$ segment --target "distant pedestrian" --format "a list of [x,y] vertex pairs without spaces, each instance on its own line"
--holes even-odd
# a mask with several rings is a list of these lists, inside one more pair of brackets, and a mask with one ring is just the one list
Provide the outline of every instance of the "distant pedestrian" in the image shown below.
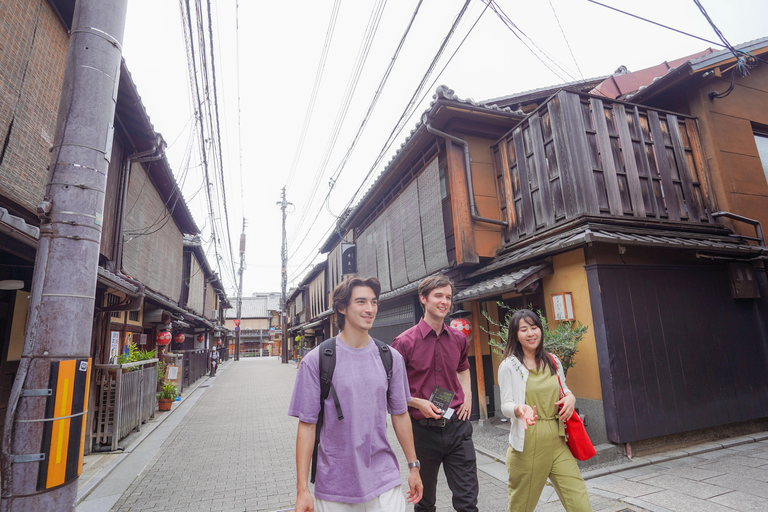
[[[465,335],[443,323],[450,310],[455,289],[452,281],[447,276],[439,275],[426,278],[419,283],[419,297],[425,314],[417,325],[400,334],[391,345],[402,354],[405,361],[410,387],[411,399],[409,403],[416,453],[421,463],[421,474],[424,484],[424,497],[415,507],[415,512],[434,512],[436,508],[436,489],[439,470],[441,463],[452,495],[453,508],[460,512],[477,512],[478,483],[475,451],[472,439],[473,428],[469,420],[472,406],[471,382],[468,357],[469,344]],[[452,395],[449,407],[456,412],[448,419],[442,409],[428,399],[438,386]]]
[[317,348],[308,353],[299,366],[288,414],[299,418],[296,447],[297,483],[296,512],[356,512],[371,511],[404,512],[407,505],[403,495],[397,458],[387,438],[387,412],[391,413],[392,425],[409,464],[407,501],[414,504],[421,499],[422,485],[406,405],[410,398],[403,359],[397,351],[392,350],[392,374],[389,383],[378,347],[368,333],[376,317],[380,285],[376,278],[363,279],[355,277],[341,283],[333,290],[333,308],[340,333],[335,339],[335,369],[331,380],[333,389],[343,412],[343,418],[338,419],[333,393],[324,402],[324,422],[319,435],[314,501],[308,490],[309,474],[321,401],[320,358],[324,357]]
[[[543,347],[543,327],[538,315],[524,308],[514,313],[510,319],[508,339],[498,373],[502,414],[512,418],[506,460],[508,475],[508,512],[531,512],[535,509],[547,479],[551,481],[566,512],[585,512],[592,511],[585,484],[576,461],[565,441],[564,423],[574,414],[575,398],[566,385],[561,362],[555,357],[557,365]],[[566,395],[561,399],[558,375]]]
[[217,347],[214,347],[211,351],[210,357],[211,361],[211,376],[215,376],[218,364],[219,357],[219,353]]

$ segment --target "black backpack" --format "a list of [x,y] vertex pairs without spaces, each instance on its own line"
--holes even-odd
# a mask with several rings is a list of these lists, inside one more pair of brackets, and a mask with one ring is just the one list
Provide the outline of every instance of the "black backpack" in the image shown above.
[[[336,360],[336,337],[332,337],[321,343],[318,347],[320,353],[319,368],[321,395],[320,410],[316,424],[314,448],[312,457],[310,481],[314,484],[315,480],[317,464],[320,434],[324,421],[324,403],[330,393],[333,399],[339,421],[344,418],[338,398],[332,383]],[[372,338],[378,348],[387,376],[387,396],[389,400],[389,385],[392,377],[393,357],[389,346],[382,341]]]

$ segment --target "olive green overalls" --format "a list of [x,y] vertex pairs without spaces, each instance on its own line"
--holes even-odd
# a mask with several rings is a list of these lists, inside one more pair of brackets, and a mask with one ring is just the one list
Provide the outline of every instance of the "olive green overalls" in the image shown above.
[[549,477],[566,512],[583,512],[592,511],[585,484],[576,462],[565,441],[564,426],[559,416],[555,402],[559,400],[560,389],[557,375],[552,375],[547,365],[535,370],[531,370],[527,379],[525,403],[532,407],[536,405],[538,418],[534,425],[529,425],[525,434],[524,451],[516,452],[510,445],[507,450],[506,463],[509,475],[508,488],[508,512],[533,512]]

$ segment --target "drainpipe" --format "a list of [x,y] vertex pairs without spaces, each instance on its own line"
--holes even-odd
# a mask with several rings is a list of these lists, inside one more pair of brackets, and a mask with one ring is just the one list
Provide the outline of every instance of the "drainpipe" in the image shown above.
[[475,203],[471,170],[471,162],[468,143],[464,140],[444,132],[438,130],[431,126],[429,117],[425,114],[422,119],[422,121],[429,132],[463,146],[464,150],[466,180],[470,206],[470,215],[473,220],[501,226],[508,227],[508,223],[506,221],[488,218],[480,216]]
[[132,154],[125,159],[125,172],[121,175],[120,191],[121,197],[119,210],[117,218],[118,223],[115,235],[115,242],[113,252],[113,262],[116,266],[118,272],[122,277],[122,261],[124,241],[123,232],[128,186],[132,163],[147,162],[155,161],[161,159],[164,155],[165,143],[160,135],[157,135],[156,139],[153,145],[149,150]]
[[741,222],[752,225],[756,232],[756,238],[746,237],[758,242],[759,242],[761,246],[765,247],[766,243],[761,223],[759,221],[726,211],[719,211],[711,214],[711,216],[715,218],[724,217]]

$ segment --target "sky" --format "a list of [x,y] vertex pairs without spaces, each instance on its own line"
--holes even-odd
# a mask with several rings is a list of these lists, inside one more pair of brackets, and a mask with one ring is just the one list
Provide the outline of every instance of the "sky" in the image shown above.
[[[223,169],[218,177],[209,169],[214,208],[208,207],[196,119],[180,5],[186,3],[167,0],[129,0],[123,56],[156,131],[165,136],[169,160],[201,233],[211,266],[217,268],[231,298],[235,296],[240,235],[245,218],[246,247],[243,295],[281,290],[281,188],[287,188],[288,289],[297,285],[312,264],[323,260],[317,249],[328,237],[344,207],[356,203],[394,155],[427,108],[438,84],[450,87],[461,98],[479,101],[572,81],[609,75],[622,65],[634,71],[718,46],[641,21],[585,0],[498,0],[494,2],[520,31],[515,34],[483,0],[471,0],[410,115],[399,132],[395,128],[466,1],[462,0],[308,0],[260,2],[253,0],[210,0]],[[768,3],[763,0],[700,0],[714,22],[731,45],[768,36]],[[715,42],[718,37],[693,0],[600,0],[606,4]],[[206,158],[211,161],[218,146],[216,141],[206,141]],[[413,16],[413,23],[393,64],[392,59]],[[202,3],[204,31],[208,38],[206,2]],[[214,245],[211,226],[217,226],[219,243]],[[388,66],[392,66],[384,86],[380,86]],[[380,93],[373,109],[369,108],[378,89]],[[385,146],[394,130],[393,144]]]

